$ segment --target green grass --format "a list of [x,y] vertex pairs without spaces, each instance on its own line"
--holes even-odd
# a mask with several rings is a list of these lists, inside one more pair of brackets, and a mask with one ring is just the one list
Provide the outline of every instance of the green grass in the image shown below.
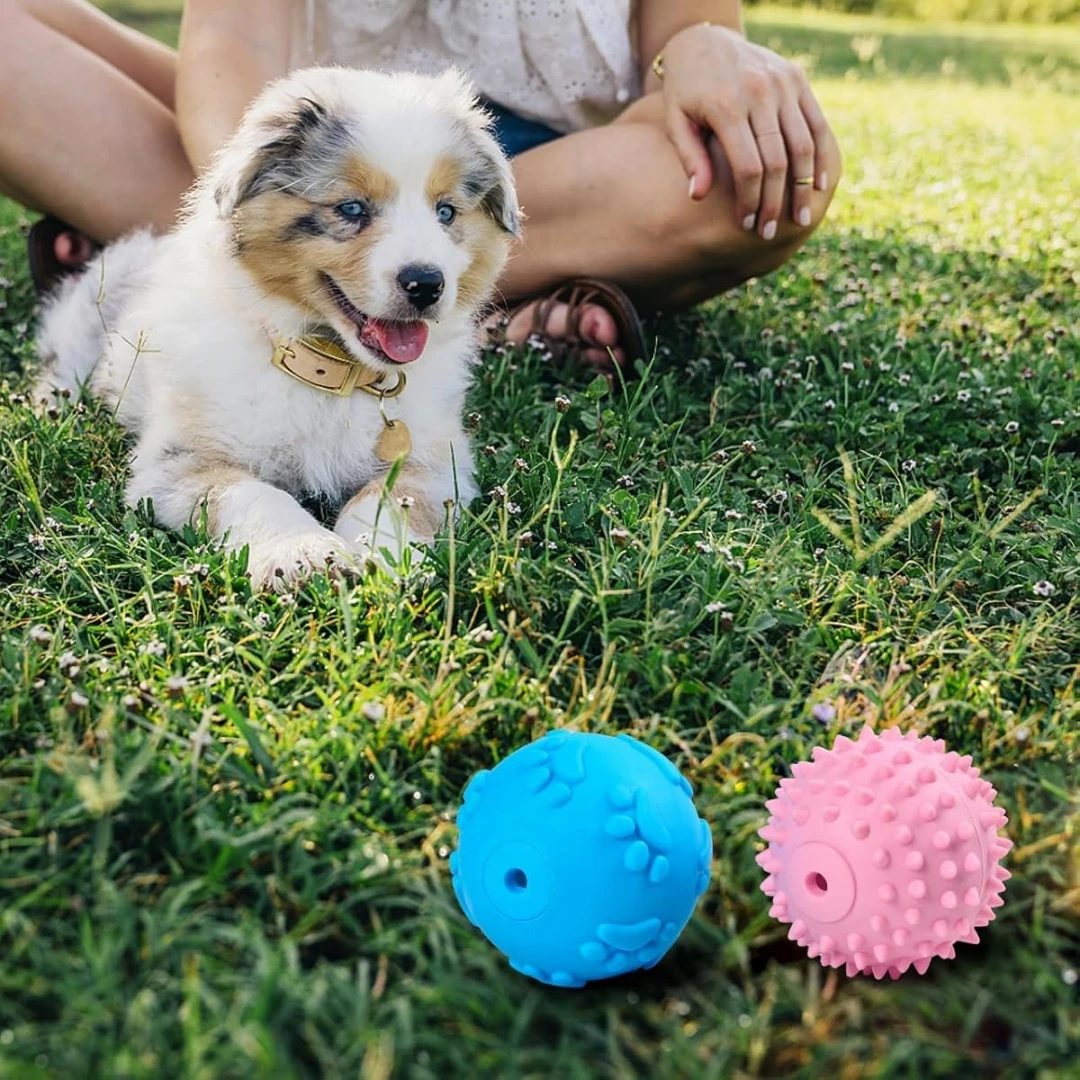
[[[471,401],[484,495],[437,555],[429,578],[401,586],[372,578],[340,592],[316,579],[290,603],[251,595],[238,566],[193,532],[178,538],[122,506],[126,441],[97,407],[39,421],[24,405],[34,323],[19,210],[0,204],[0,460],[0,1077],[599,1076],[1075,1077],[1080,1033],[1080,782],[1077,760],[1080,548],[1080,217],[1076,197],[1080,105],[1058,82],[1080,37],[1054,33],[1060,66],[989,78],[1043,38],[961,31],[920,36],[918,65],[878,19],[883,65],[859,61],[850,41],[865,34],[863,22],[755,12],[755,34],[821,57],[819,91],[846,150],[847,174],[828,226],[789,267],[664,327],[658,362],[622,394],[559,377],[531,355],[489,360]],[[456,803],[470,774],[557,725],[633,733],[673,758],[692,780],[716,841],[713,884],[681,942],[654,972],[566,993],[518,978],[463,920],[448,885]],[[1007,902],[979,945],[893,985],[837,977],[807,959],[768,917],[755,858],[766,796],[811,746],[864,723],[913,725],[974,756],[1001,793],[1014,843]],[[960,53],[970,58],[947,76],[927,74]],[[810,714],[824,700],[837,708],[828,725]]]

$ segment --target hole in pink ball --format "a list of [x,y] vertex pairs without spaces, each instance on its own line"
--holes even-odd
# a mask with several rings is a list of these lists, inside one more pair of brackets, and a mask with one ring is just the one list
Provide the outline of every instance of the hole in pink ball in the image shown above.
[[805,880],[805,885],[807,890],[811,895],[820,897],[825,895],[828,891],[828,880],[820,873],[815,872],[808,874]]

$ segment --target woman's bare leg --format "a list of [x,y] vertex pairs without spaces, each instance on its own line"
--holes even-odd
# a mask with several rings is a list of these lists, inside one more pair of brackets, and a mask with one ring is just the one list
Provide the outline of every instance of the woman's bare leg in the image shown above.
[[[741,228],[736,219],[733,184],[721,152],[716,151],[717,183],[707,197],[697,203],[689,198],[685,173],[663,127],[662,101],[657,93],[632,104],[613,124],[564,137],[523,154],[513,161],[519,195],[526,217],[525,232],[500,285],[508,301],[541,295],[555,285],[575,276],[599,277],[620,284],[644,311],[684,309],[780,266],[803,244],[824,217],[841,173],[840,152],[834,141],[827,151],[828,188],[813,195],[811,226],[802,229],[788,219],[771,242]],[[616,345],[615,321],[602,309],[588,312],[588,327],[596,341]],[[523,339],[531,327],[532,311],[526,308],[508,329],[510,340]],[[551,329],[557,330],[566,313],[555,310]]]
[[55,214],[97,240],[108,241],[141,224],[165,228],[172,224],[181,195],[193,180],[171,108],[176,59],[170,50],[111,20],[83,0],[10,0],[0,6],[0,186],[33,208]]

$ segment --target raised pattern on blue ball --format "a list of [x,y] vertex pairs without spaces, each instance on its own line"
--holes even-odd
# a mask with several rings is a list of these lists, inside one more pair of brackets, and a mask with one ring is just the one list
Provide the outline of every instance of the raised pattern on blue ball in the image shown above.
[[468,785],[459,820],[461,843],[451,862],[454,891],[468,917],[506,954],[515,970],[553,986],[571,986],[655,965],[673,944],[708,883],[713,841],[707,824],[697,816],[689,799],[692,789],[672,763],[655,750],[625,735],[614,738],[559,730],[509,756],[494,769],[480,774]]

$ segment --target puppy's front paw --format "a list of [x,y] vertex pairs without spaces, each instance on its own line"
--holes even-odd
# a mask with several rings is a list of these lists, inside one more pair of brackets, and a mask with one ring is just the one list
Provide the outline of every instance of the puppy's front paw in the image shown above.
[[42,376],[35,384],[31,392],[29,400],[35,412],[40,416],[54,417],[58,415],[71,405],[79,396],[78,391],[58,384],[48,376]]
[[327,530],[312,530],[305,532],[283,536],[249,545],[248,572],[255,589],[284,591],[293,587],[300,581],[318,573],[354,574],[360,570],[355,552],[340,538]]

